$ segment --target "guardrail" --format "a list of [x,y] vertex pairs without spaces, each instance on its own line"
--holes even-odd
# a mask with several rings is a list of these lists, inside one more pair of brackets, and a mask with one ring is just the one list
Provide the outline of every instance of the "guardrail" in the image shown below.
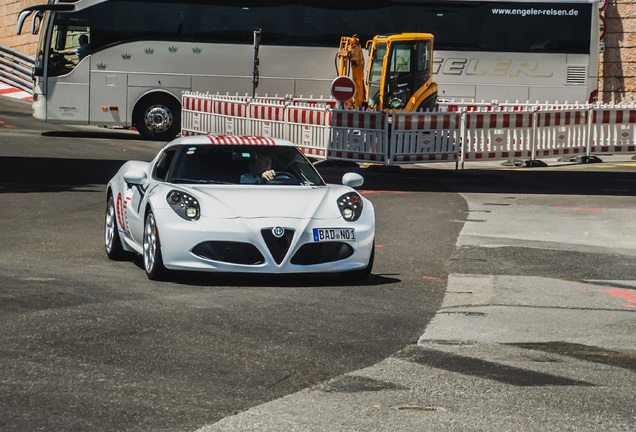
[[33,80],[32,76],[34,67],[35,58],[19,51],[0,44],[0,81],[14,87],[18,88],[31,94],[33,93]]

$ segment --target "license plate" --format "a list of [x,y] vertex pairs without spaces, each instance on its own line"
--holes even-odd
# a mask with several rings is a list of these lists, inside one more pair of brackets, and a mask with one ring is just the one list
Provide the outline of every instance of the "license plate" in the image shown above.
[[355,228],[314,228],[313,230],[314,242],[331,241],[355,241]]

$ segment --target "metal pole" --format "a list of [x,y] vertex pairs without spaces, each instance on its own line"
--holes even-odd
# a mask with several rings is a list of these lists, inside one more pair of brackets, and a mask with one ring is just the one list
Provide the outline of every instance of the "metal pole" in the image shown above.
[[[460,112],[460,155],[459,162],[462,170],[464,169],[465,157],[465,153],[467,129],[467,123],[466,119],[467,113],[467,108],[463,107]],[[456,168],[457,170],[457,163]]]
[[262,32],[260,28],[254,28],[254,43],[253,66],[253,82],[252,80],[253,88],[252,97],[254,100],[256,93],[256,89],[259,83],[259,53],[261,34]]
[[586,158],[590,159],[589,158],[591,154],[592,138],[593,116],[595,113],[593,105],[590,105],[587,111],[588,118],[587,119],[587,133],[586,154]]
[[531,156],[530,161],[533,162],[536,160],[536,147],[538,136],[538,119],[539,121],[538,113],[539,109],[535,106],[533,110],[532,120],[533,124],[532,130],[532,134],[530,138],[531,144]]

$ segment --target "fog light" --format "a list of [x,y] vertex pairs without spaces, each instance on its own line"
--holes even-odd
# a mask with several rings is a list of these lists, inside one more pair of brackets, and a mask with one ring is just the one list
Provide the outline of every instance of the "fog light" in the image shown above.
[[343,216],[346,220],[350,220],[354,217],[355,213],[354,212],[351,208],[347,207],[342,210],[342,214]]
[[198,214],[198,210],[196,207],[190,206],[186,208],[185,213],[188,218],[193,219],[197,218]]

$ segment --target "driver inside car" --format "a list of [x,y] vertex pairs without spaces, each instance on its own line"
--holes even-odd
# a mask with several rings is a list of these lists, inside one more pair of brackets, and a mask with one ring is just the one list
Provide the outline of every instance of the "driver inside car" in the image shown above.
[[276,174],[272,167],[272,156],[266,153],[256,153],[255,160],[250,162],[250,172],[242,175],[240,179],[240,183],[262,183],[270,181],[275,178]]

